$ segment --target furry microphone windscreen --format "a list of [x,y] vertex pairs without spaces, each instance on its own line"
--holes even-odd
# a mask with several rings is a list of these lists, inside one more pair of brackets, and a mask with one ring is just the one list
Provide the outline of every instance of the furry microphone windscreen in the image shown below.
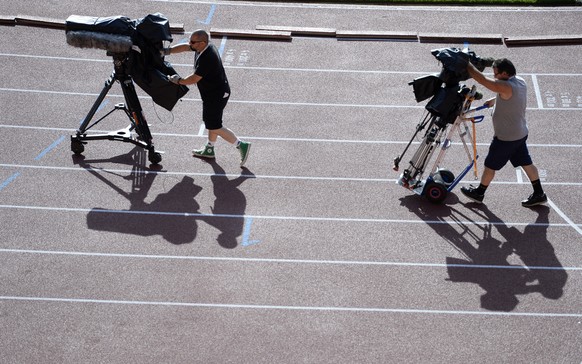
[[68,31],[66,34],[67,43],[72,46],[80,48],[94,48],[101,49],[115,53],[125,53],[130,51],[133,44],[131,38],[128,36],[114,34],[85,31]]

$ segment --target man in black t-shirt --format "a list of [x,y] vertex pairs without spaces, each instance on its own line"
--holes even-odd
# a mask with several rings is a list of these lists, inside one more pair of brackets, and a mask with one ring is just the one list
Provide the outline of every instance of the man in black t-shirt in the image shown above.
[[203,120],[208,133],[208,141],[205,147],[199,150],[192,150],[193,156],[204,158],[215,158],[214,146],[219,136],[239,149],[241,157],[241,167],[245,164],[249,154],[251,143],[242,141],[229,129],[223,126],[223,111],[229,99],[231,91],[225,71],[218,50],[210,41],[210,34],[204,30],[197,30],[191,35],[189,44],[179,44],[163,50],[166,55],[190,51],[195,51],[194,71],[188,76],[183,78],[176,74],[171,76],[168,80],[180,85],[189,85],[196,84],[199,90],[203,104]]

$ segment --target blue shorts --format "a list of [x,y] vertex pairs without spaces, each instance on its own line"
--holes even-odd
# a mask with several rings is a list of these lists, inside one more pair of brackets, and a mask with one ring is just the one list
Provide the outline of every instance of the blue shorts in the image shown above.
[[514,167],[531,165],[532,161],[526,144],[527,136],[519,140],[513,141],[502,141],[494,137],[494,138],[490,145],[488,154],[485,160],[484,164],[486,167],[496,171],[501,169],[509,160]]

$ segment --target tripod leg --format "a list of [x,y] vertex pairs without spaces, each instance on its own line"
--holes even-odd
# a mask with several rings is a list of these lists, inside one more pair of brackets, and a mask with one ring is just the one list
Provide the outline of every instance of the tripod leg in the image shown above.
[[[411,181],[419,179],[424,174],[426,166],[440,142],[442,134],[446,131],[446,125],[444,128],[439,126],[437,122],[432,122],[424,137],[418,149],[411,160],[409,166],[404,172],[404,176]],[[436,117],[433,121],[439,121]]]
[[82,134],[85,132],[88,125],[97,111],[115,81],[115,74],[112,74],[108,80],[105,83],[104,87],[99,95],[97,99],[81,124],[77,131],[77,135]]
[[129,111],[132,116],[136,131],[140,138],[149,146],[151,145],[152,137],[146,120],[143,114],[142,109],[131,78],[127,78],[120,81],[124,95],[127,105]]
[[153,164],[158,164],[162,159],[160,152],[156,152],[152,140],[152,136],[148,125],[142,110],[132,79],[130,77],[126,77],[122,80],[120,80],[125,99],[127,103],[128,111],[131,116],[137,134],[146,145],[145,147],[148,151],[148,159]]
[[436,118],[436,117],[429,114],[426,114],[426,115],[423,121],[417,125],[415,132],[402,153],[393,160],[393,168],[394,172],[399,170],[399,165],[402,158],[406,153],[419,132],[424,129],[424,128],[430,120],[431,126],[432,124]]

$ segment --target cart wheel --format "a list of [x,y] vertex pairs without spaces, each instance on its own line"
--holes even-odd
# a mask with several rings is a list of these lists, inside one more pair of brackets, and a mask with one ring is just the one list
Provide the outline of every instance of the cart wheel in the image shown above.
[[453,183],[455,179],[455,175],[450,171],[446,169],[440,169],[436,172],[439,176],[441,181],[443,182],[445,186],[449,186]]
[[438,204],[442,203],[446,197],[448,192],[445,186],[439,183],[435,182],[430,182],[425,186],[424,193],[426,197],[431,203]]
[[75,155],[79,155],[83,153],[84,151],[84,146],[82,142],[78,140],[72,140],[71,143],[71,150]]
[[153,164],[157,164],[161,162],[162,158],[161,154],[157,152],[150,151],[148,154],[148,158],[151,163]]

